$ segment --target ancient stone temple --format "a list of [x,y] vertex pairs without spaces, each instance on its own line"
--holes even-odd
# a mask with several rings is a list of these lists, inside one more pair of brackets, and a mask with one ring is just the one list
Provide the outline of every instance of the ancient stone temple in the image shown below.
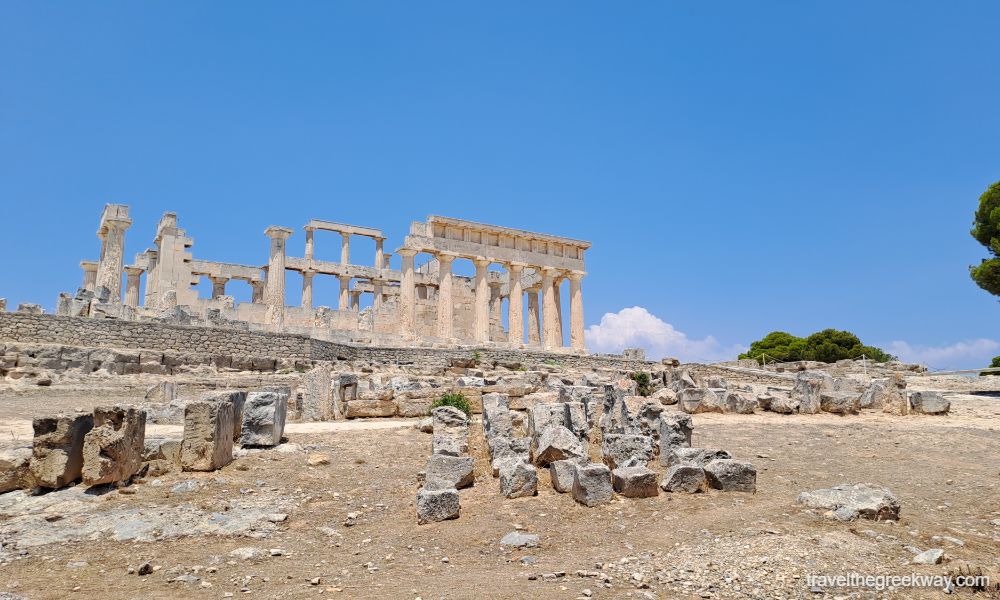
[[[137,255],[133,264],[123,264],[125,232],[132,223],[127,205],[106,205],[97,232],[102,244],[98,261],[82,260],[83,285],[74,296],[61,294],[57,314],[131,320],[149,319],[303,334],[319,339],[393,345],[500,345],[506,347],[585,352],[582,283],[585,272],[584,253],[591,244],[574,239],[434,215],[423,222],[414,222],[397,251],[402,268],[390,269],[391,253],[384,251],[386,236],[378,229],[314,219],[303,225],[304,255],[295,257],[288,248],[296,231],[276,225],[266,228],[261,243],[267,242],[266,264],[249,265],[198,259],[193,252],[194,240],[179,226],[176,213],[165,213],[157,226],[152,247]],[[312,287],[317,276],[336,277],[340,286],[334,307],[316,306]],[[316,232],[330,232],[340,235],[340,261],[316,259]],[[370,263],[352,262],[351,240],[360,236],[375,240],[375,252]],[[302,275],[301,301],[296,306],[287,304],[286,274],[290,270]],[[236,302],[226,289],[240,283],[251,287],[251,302]],[[475,276],[466,278],[453,273],[453,262],[465,259],[475,266]],[[211,298],[199,298],[196,286],[204,276],[212,282]],[[568,294],[568,336],[564,327],[563,293]],[[371,295],[362,310],[362,295]]]

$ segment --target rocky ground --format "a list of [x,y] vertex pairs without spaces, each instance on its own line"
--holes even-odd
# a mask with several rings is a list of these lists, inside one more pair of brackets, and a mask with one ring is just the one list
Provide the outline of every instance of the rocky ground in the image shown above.
[[[17,491],[0,496],[0,591],[31,598],[100,597],[114,598],[251,597],[554,598],[934,598],[943,594],[937,589],[858,590],[810,588],[807,575],[945,573],[970,566],[1000,578],[1000,399],[970,393],[970,383],[925,381],[947,392],[953,408],[950,416],[899,416],[867,412],[860,415],[696,414],[693,446],[724,448],[758,467],[757,493],[662,494],[652,499],[615,498],[611,503],[588,509],[553,491],[542,469],[538,496],[505,501],[489,472],[480,424],[472,424],[471,443],[476,462],[476,486],[462,491],[460,519],[417,526],[414,504],[418,475],[430,453],[431,436],[411,427],[415,420],[378,419],[289,425],[288,443],[274,450],[242,453],[232,465],[213,473],[173,473],[119,490],[87,490],[80,486],[33,497]],[[141,398],[149,382],[137,377],[52,388],[0,389],[0,427],[6,444],[30,441],[30,416]],[[900,522],[835,521],[795,505],[799,492],[843,483],[868,482],[888,487],[903,504]],[[498,542],[514,529],[539,535],[538,547],[508,548]],[[941,547],[947,560],[939,565],[912,565],[914,553]],[[180,435],[179,426],[156,425],[149,434]],[[990,592],[957,591],[959,597],[990,598]],[[188,381],[192,390],[207,382]]]

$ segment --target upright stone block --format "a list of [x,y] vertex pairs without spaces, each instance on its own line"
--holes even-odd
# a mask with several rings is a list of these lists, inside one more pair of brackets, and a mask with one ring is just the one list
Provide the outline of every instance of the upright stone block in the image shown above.
[[658,422],[660,454],[660,463],[665,464],[668,457],[673,449],[677,448],[690,447],[693,429],[693,421],[689,414],[674,412],[664,412]]
[[458,518],[460,513],[459,492],[453,488],[449,489],[431,490],[424,488],[419,491],[416,498],[416,507],[418,518],[418,524],[425,524]]
[[171,381],[161,381],[147,389],[145,396],[146,402],[161,404],[168,404],[172,402],[176,399],[176,384]]
[[16,448],[9,448],[0,450],[0,494],[19,489],[27,489],[33,487],[30,465],[33,450],[29,447],[20,447]]
[[272,447],[280,444],[287,416],[287,404],[288,394],[284,394],[279,391],[254,391],[247,394],[246,401],[243,405],[240,444],[244,446],[251,446]]
[[33,453],[30,466],[32,476],[37,486],[47,488],[61,488],[78,480],[82,476],[84,436],[93,428],[93,414],[74,414],[51,417],[33,419],[34,438],[33,443]]
[[573,458],[586,457],[586,450],[580,440],[568,429],[560,425],[554,425],[545,429],[539,437],[534,455],[534,464],[541,467],[547,466],[551,462]]
[[575,472],[575,477],[572,494],[575,501],[590,507],[610,501],[612,497],[612,490],[611,471],[606,465],[598,463],[578,466]]
[[606,434],[603,439],[602,448],[603,461],[608,467],[613,469],[621,466],[632,459],[643,466],[653,458],[653,441],[651,437],[642,435],[620,434]]
[[537,495],[537,471],[534,466],[516,458],[511,458],[501,462],[499,469],[499,475],[501,494],[507,498],[517,498]]
[[317,366],[303,375],[301,418],[305,421],[323,421],[332,419],[334,415],[332,384],[332,379],[329,367],[323,366]]
[[614,491],[622,496],[632,498],[644,498],[657,496],[659,491],[656,478],[656,472],[642,466],[624,467],[615,469],[612,473],[612,484]]
[[931,391],[915,391],[910,394],[909,402],[914,413],[939,415],[948,413],[950,409],[950,401],[943,397],[940,393]]
[[[572,492],[573,484],[575,479],[577,466],[581,465],[580,459],[567,459],[551,462],[549,465],[549,470],[551,482],[554,490],[561,493],[567,493]],[[581,464],[587,464],[586,459]]]
[[199,400],[190,402],[185,406],[184,435],[181,451],[181,460],[183,471],[209,471],[218,469],[232,462],[233,441],[232,437],[233,427],[233,405],[228,402]]
[[83,482],[88,485],[128,482],[142,467],[145,442],[146,411],[133,406],[117,405],[94,408],[94,428],[85,435],[83,449]]
[[756,469],[751,463],[728,459],[717,459],[710,462],[704,467],[710,487],[726,491],[756,492]]
[[440,454],[432,454],[427,461],[426,467],[424,488],[428,490],[460,489],[474,485],[474,458],[470,456],[457,457]]
[[432,450],[433,454],[444,454],[452,456],[462,456],[468,454],[468,418],[464,412],[451,406],[442,406],[432,410],[433,432]]
[[244,407],[248,392],[239,390],[225,390],[223,391],[207,392],[202,397],[203,400],[228,402],[233,405],[233,421],[234,425],[233,438],[233,442],[238,442],[241,437],[242,426]]

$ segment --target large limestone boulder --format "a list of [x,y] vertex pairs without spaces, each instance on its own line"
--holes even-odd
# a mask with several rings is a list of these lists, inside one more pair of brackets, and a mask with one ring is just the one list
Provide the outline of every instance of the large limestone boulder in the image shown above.
[[568,429],[560,425],[554,425],[544,429],[538,439],[534,454],[534,464],[541,467],[545,467],[551,462],[573,458],[578,458],[586,456],[586,450],[582,442]]
[[[305,421],[323,421],[332,419],[334,416],[332,375],[329,367],[321,365],[313,368],[304,374],[302,378],[302,393],[301,418]],[[353,385],[357,385],[356,379]]]
[[657,473],[643,466],[621,467],[612,471],[612,484],[614,491],[624,497],[635,498],[653,497],[658,495]]
[[0,494],[19,489],[29,489],[34,487],[31,475],[30,464],[32,453],[31,447],[24,446],[15,448],[7,448],[0,450]]
[[939,415],[948,413],[950,409],[950,401],[944,398],[940,393],[931,391],[916,391],[910,393],[909,398],[910,404],[913,412],[923,414]]
[[468,416],[462,411],[452,406],[442,406],[432,410],[433,432],[432,450],[433,454],[444,454],[454,456],[462,456],[468,454]]
[[643,466],[654,457],[654,447],[652,438],[644,435],[618,434],[609,434],[604,436],[602,444],[602,454],[604,463],[611,469],[616,468],[631,460]]
[[530,458],[530,439],[525,437],[518,438],[514,437],[510,438],[506,437],[498,436],[487,441],[491,460],[491,469],[494,477],[499,476],[500,466],[507,461],[511,459],[516,459],[521,462],[529,462]]
[[181,470],[180,455],[182,440],[178,439],[155,438],[151,439],[147,437],[144,444],[143,459],[144,465],[141,473],[147,477],[156,477],[167,473]]
[[181,460],[183,471],[212,471],[228,465],[233,459],[233,405],[228,402],[198,400],[189,402],[185,407],[184,432],[181,450]]
[[598,463],[577,466],[572,493],[575,501],[590,507],[610,501],[612,497],[611,471],[606,465]]
[[238,442],[241,436],[244,407],[248,392],[240,390],[223,390],[204,393],[202,397],[203,400],[228,402],[233,405],[234,423],[234,427],[233,438],[234,442]]
[[577,466],[588,463],[587,459],[568,459],[564,460],[554,461],[549,464],[549,469],[550,479],[554,490],[561,493],[568,493],[572,491]]
[[707,388],[684,388],[678,394],[678,404],[683,411],[690,414],[694,414],[706,412],[723,412],[724,408],[723,404],[716,390],[712,390]]
[[857,518],[876,520],[898,520],[901,506],[899,501],[888,489],[870,484],[841,484],[831,488],[802,492],[798,497],[796,502],[809,508],[831,511],[841,520],[851,520]]
[[674,390],[667,388],[662,388],[656,391],[651,397],[654,400],[658,401],[665,406],[676,405],[678,401],[678,394]]
[[767,410],[781,414],[794,414],[799,412],[800,404],[799,399],[793,397],[789,394],[773,392],[768,395]]
[[429,490],[461,489],[474,485],[474,458],[470,456],[457,457],[441,454],[432,454],[426,464],[424,489]]
[[693,465],[703,467],[713,460],[720,459],[728,459],[732,458],[730,454],[724,450],[718,449],[694,448],[685,448],[673,448],[667,458],[664,466],[671,467],[678,464]]
[[482,419],[485,436],[488,440],[498,436],[513,437],[513,421],[510,409],[510,403],[508,395],[497,393],[488,393],[483,395],[483,406]]
[[114,406],[97,407],[94,411],[94,428],[85,435],[83,449],[83,467],[82,472],[83,482],[88,485],[128,482],[142,467],[145,441],[146,411],[132,406],[118,405]]
[[859,410],[859,397],[856,393],[835,391],[823,391],[821,394],[821,407],[822,411],[831,413],[844,415],[851,414],[858,414]]
[[176,384],[171,381],[161,381],[147,389],[144,397],[147,402],[161,404],[168,404],[172,402],[176,399]]
[[888,378],[886,386],[885,398],[883,408],[883,412],[891,414],[901,415],[905,415],[909,414],[910,406],[906,391],[906,382],[903,376],[897,373]]
[[795,384],[792,390],[791,397],[799,402],[799,412],[805,414],[815,414],[821,412],[823,391],[835,391],[835,385],[831,376],[822,371],[800,371],[796,376]]
[[501,462],[499,466],[499,477],[501,493],[505,498],[517,498],[537,495],[537,471],[534,466],[516,458],[510,458]]
[[710,487],[724,491],[756,492],[756,469],[751,463],[728,459],[717,459],[709,462],[703,467]]
[[243,406],[240,445],[247,446],[273,447],[280,444],[287,417],[288,403],[288,395],[277,391],[255,391],[249,392]]
[[33,454],[30,463],[31,474],[36,486],[46,488],[61,488],[78,480],[82,476],[84,436],[93,428],[93,414],[73,414],[33,419],[34,438],[33,443]]
[[416,507],[418,519],[418,524],[425,524],[458,518],[460,511],[459,494],[456,488],[448,489],[431,490],[424,488],[417,493],[416,500]]
[[667,492],[678,493],[696,493],[706,491],[709,487],[706,473],[703,467],[689,464],[675,464],[669,468],[662,481],[660,488]]
[[750,394],[745,392],[731,390],[724,393],[723,411],[727,413],[746,414],[753,414],[758,405],[756,398]]
[[693,428],[693,420],[689,414],[676,412],[663,412],[658,423],[661,465],[665,462],[671,451],[675,448],[690,447]]
[[553,402],[551,403],[537,403],[530,409],[528,423],[528,432],[535,444],[543,432],[550,427],[562,426],[569,430],[580,440],[588,440],[589,430],[585,409],[580,402]]
[[885,404],[888,393],[889,383],[889,379],[873,379],[864,390],[859,400],[859,408],[881,409]]

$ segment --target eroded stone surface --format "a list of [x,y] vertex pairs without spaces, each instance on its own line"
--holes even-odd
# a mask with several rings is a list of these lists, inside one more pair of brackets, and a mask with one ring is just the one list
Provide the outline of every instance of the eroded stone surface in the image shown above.
[[218,469],[231,463],[233,455],[233,405],[229,402],[199,400],[190,402],[185,406],[184,435],[181,450],[181,462],[184,471],[209,471]]
[[842,484],[831,488],[802,492],[798,497],[796,502],[810,508],[832,511],[843,509],[853,518],[862,518],[874,520],[898,520],[901,507],[899,500],[887,489],[869,484]]
[[93,418],[93,429],[86,434],[84,439],[82,476],[84,484],[93,485],[127,482],[138,472],[142,465],[145,446],[146,411],[132,406],[119,405],[115,406],[95,408]]
[[574,500],[586,506],[590,507],[610,501],[612,497],[612,491],[611,471],[606,465],[598,463],[577,466],[572,491]]
[[83,466],[83,449],[84,437],[93,427],[93,416],[89,413],[33,419],[34,438],[33,443],[33,455],[29,465],[34,482],[38,487],[53,488],[61,488],[81,478]]
[[281,443],[287,416],[287,401],[288,395],[277,391],[254,391],[247,394],[246,402],[243,407],[243,412],[240,442],[241,446],[253,446],[272,447]]

